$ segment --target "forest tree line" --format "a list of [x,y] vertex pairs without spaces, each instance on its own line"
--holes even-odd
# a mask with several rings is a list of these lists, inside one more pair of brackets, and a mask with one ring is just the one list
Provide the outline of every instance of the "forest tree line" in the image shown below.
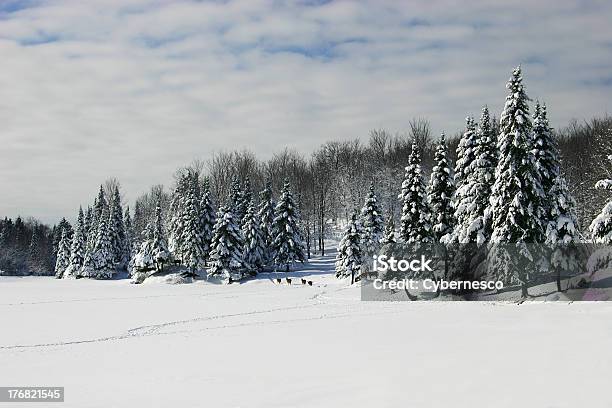
[[[393,134],[383,129],[371,131],[368,140],[334,141],[325,143],[308,157],[288,149],[276,154],[269,160],[261,161],[249,150],[216,153],[208,162],[196,161],[177,172],[175,184],[170,191],[161,185],[155,185],[146,193],[137,198],[132,212],[122,204],[119,182],[112,179],[101,189],[109,206],[108,212],[123,212],[123,224],[129,215],[131,240],[130,251],[143,243],[151,233],[150,229],[160,217],[165,236],[171,231],[173,196],[185,174],[197,175],[198,183],[208,189],[212,206],[216,208],[232,202],[232,189],[253,197],[253,205],[260,205],[258,193],[268,188],[273,198],[278,198],[285,182],[291,186],[299,215],[299,223],[307,258],[312,252],[325,253],[325,238],[337,233],[337,226],[348,221],[354,209],[361,207],[369,192],[369,185],[374,185],[380,207],[385,219],[396,225],[400,224],[402,204],[398,198],[401,194],[405,168],[414,146],[418,149],[424,178],[429,178],[434,167],[437,142],[426,119],[413,119],[406,134]],[[591,220],[600,212],[609,197],[605,190],[595,189],[596,181],[610,176],[610,167],[606,159],[612,152],[612,118],[606,116],[581,122],[573,121],[567,126],[558,129],[548,128],[557,146],[560,158],[560,172],[565,178],[569,191],[576,202],[577,226],[586,237]],[[32,218],[24,219],[19,217],[14,220],[6,218],[0,222],[0,270],[10,274],[50,274],[54,269],[62,235],[71,240],[74,233],[73,225],[65,219],[51,229]],[[448,138],[448,161],[456,163],[461,140],[477,130],[478,123],[469,116],[464,130]],[[94,213],[104,211],[99,195],[93,205],[84,209],[83,222],[85,228],[89,228]],[[491,137],[497,141],[500,133],[499,121],[490,120]]]

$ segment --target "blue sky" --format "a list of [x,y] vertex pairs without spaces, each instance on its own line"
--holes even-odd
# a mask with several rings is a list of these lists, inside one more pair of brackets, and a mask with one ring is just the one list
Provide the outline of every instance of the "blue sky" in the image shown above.
[[174,170],[195,158],[208,159],[215,151],[248,148],[265,158],[287,146],[307,154],[327,139],[366,138],[370,129],[382,127],[397,133],[404,133],[411,117],[430,118],[435,131],[452,134],[463,126],[465,115],[477,115],[485,103],[498,115],[504,103],[506,81],[515,66],[522,63],[528,94],[547,103],[553,126],[562,127],[572,118],[584,118],[611,112],[612,79],[612,4],[608,1],[463,1],[460,8],[451,0],[420,2],[386,1],[271,1],[257,0],[213,1],[130,0],[38,0],[26,1],[0,0],[0,53],[3,63],[0,72],[0,178],[4,199],[0,201],[0,216],[30,215],[52,222],[63,216],[72,217],[79,204],[87,204],[97,191],[96,185],[113,175],[121,180],[128,203],[154,183],[170,184]]

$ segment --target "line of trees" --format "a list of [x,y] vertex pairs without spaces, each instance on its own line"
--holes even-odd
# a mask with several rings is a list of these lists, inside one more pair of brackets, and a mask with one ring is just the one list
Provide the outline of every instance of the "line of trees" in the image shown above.
[[[187,173],[198,174],[200,191],[208,190],[210,210],[231,202],[239,193],[248,196],[239,208],[226,208],[243,216],[248,213],[248,204],[252,197],[255,214],[260,217],[258,206],[266,199],[254,193],[267,190],[269,197],[278,197],[286,180],[291,186],[306,257],[315,252],[325,254],[325,238],[340,238],[337,229],[350,220],[354,208],[359,208],[371,192],[369,186],[373,184],[381,216],[385,215],[384,240],[395,240],[395,224],[402,233],[418,237],[419,231],[406,228],[405,199],[397,200],[407,194],[402,181],[408,157],[414,173],[409,181],[421,196],[447,188],[449,182],[456,183],[457,192],[431,203],[437,218],[428,226],[437,238],[445,235],[454,223],[465,228],[452,228],[458,240],[487,240],[485,217],[480,215],[489,204],[486,195],[490,183],[474,183],[474,179],[495,179],[497,141],[501,142],[504,123],[490,120],[488,111],[484,111],[478,124],[470,117],[464,131],[439,143],[435,142],[428,122],[424,119],[411,120],[408,133],[393,135],[383,129],[372,131],[366,144],[358,140],[329,142],[322,145],[309,158],[287,149],[274,155],[270,160],[260,161],[248,150],[218,153],[208,162],[197,161],[177,172],[175,185],[170,191],[158,184],[136,200],[133,210],[123,214],[124,237],[117,217],[121,206],[118,182],[113,180],[103,186],[104,197],[99,196],[93,206],[83,211],[83,263],[88,265],[88,273],[96,275],[111,265],[105,258],[112,258],[116,266],[134,267],[136,255],[145,241],[163,244],[162,233],[170,254],[175,254],[172,218],[176,211],[176,191]],[[541,143],[555,142],[559,153],[556,166],[566,182],[554,188],[568,191],[575,200],[576,230],[583,235],[589,235],[588,227],[604,205],[608,197],[604,191],[593,188],[598,179],[610,177],[610,168],[604,159],[612,153],[612,118],[604,117],[581,123],[575,121],[565,128],[555,130],[548,126],[545,109],[540,106],[540,118],[531,123],[530,114],[523,115],[530,134],[544,132]],[[56,265],[62,233],[68,228],[60,267],[66,263],[67,247],[72,247],[73,227],[65,220],[50,229],[33,220],[5,220],[0,222],[0,269],[7,273],[46,273]],[[39,230],[34,244],[41,259],[35,263],[29,254],[34,230]],[[109,236],[101,234],[98,244],[97,229],[101,219],[108,224]],[[193,201],[179,206],[201,207],[202,196],[194,193]],[[437,182],[423,190],[424,184],[419,181],[418,172],[421,179],[435,178]],[[453,161],[455,174],[450,180],[445,172]],[[97,245],[102,256],[92,257],[92,247]],[[451,212],[441,212],[450,200],[453,204]],[[212,235],[211,223],[203,222],[209,230],[202,235]],[[161,219],[156,238],[156,221],[159,215]],[[156,256],[163,260],[165,252],[161,249]],[[460,184],[470,178],[469,189]],[[15,224],[26,224],[26,233]],[[480,157],[469,167],[474,154]],[[502,117],[509,117],[506,105]],[[121,240],[125,242],[123,250],[118,248]],[[470,173],[462,174],[464,168],[470,168]],[[139,263],[147,263],[145,256]],[[204,247],[204,253],[212,249]]]
[[[510,284],[521,284],[522,296],[527,296],[527,286],[540,274],[556,271],[559,291],[561,271],[569,274],[578,272],[576,263],[583,241],[612,245],[612,201],[608,202],[590,224],[587,238],[580,231],[576,201],[562,172],[558,143],[548,121],[546,105],[536,102],[532,119],[520,67],[514,71],[507,85],[509,91],[496,133],[492,125],[488,109],[484,106],[479,124],[468,116],[465,131],[457,144],[454,172],[451,166],[444,134],[437,145],[429,181],[426,186],[422,165],[421,151],[415,139],[413,143],[399,197],[402,204],[399,237],[402,243],[412,245],[437,243],[456,247],[471,244],[485,253],[488,278]],[[361,221],[353,214],[340,242],[336,269],[338,277],[350,276],[354,280],[355,272],[361,268],[362,255],[371,234],[366,230],[362,231],[360,226],[369,223],[368,209],[375,200],[375,195],[366,200]],[[473,269],[472,257],[477,254],[461,249],[457,253],[468,269]],[[599,189],[612,189],[612,179],[602,179],[593,185]],[[609,141],[600,145],[604,152],[612,148]],[[542,256],[544,246],[551,250],[547,257]],[[373,254],[371,242],[365,252]],[[385,238],[384,242],[394,242],[394,237]],[[468,270],[468,276],[475,277],[474,270]],[[610,138],[610,128],[605,135]],[[606,157],[612,162],[612,154]]]

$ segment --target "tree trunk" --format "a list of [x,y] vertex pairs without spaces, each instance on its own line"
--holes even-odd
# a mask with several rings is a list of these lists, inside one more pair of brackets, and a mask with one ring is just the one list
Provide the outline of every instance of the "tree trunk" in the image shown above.
[[528,296],[528,288],[526,283],[524,282],[521,284],[521,288],[522,298],[527,298]]

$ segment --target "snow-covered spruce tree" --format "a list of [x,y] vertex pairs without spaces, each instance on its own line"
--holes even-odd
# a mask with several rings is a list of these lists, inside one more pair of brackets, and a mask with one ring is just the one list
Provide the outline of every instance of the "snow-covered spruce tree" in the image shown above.
[[156,266],[153,255],[153,247],[155,228],[154,224],[148,223],[143,232],[144,239],[142,242],[138,250],[134,255],[133,259],[131,272],[130,274],[134,282],[141,283],[150,275],[156,272]]
[[73,228],[71,224],[63,217],[58,224],[53,228],[53,242],[52,240],[53,255],[56,257],[59,249],[59,245],[65,230],[67,237],[69,243],[72,239],[73,233]]
[[496,136],[492,128],[488,108],[484,106],[476,135],[476,139],[473,149],[474,158],[467,172],[465,183],[456,191],[454,204],[456,224],[450,239],[451,242],[457,242],[461,244],[476,243],[480,246],[490,238],[490,232],[485,223],[484,216],[485,211],[489,204],[491,189],[495,179],[495,171],[497,164],[497,144]]
[[299,227],[299,222],[289,182],[285,181],[278,203],[275,209],[275,217],[273,223],[274,239],[272,244],[273,254],[273,262],[275,266],[275,270],[282,269],[288,272],[291,266],[298,261],[303,263],[305,260],[304,248],[302,240],[302,236]]
[[561,284],[561,274],[566,276],[578,274],[582,267],[580,259],[582,249],[580,245],[581,238],[576,210],[576,203],[568,188],[564,176],[560,176],[555,179],[555,183],[548,194],[550,200],[549,205],[549,220],[546,228],[546,242],[550,245],[552,251],[550,260],[551,266],[555,273],[558,291],[562,291]]
[[384,235],[380,242],[383,245],[396,243],[395,232],[395,226],[394,221],[392,216],[389,216],[386,223]]
[[427,190],[430,209],[432,213],[432,228],[435,241],[440,242],[442,238],[453,231],[454,223],[454,218],[452,204],[452,199],[454,192],[454,185],[453,172],[449,162],[445,137],[443,132],[435,152],[434,159],[435,164],[430,177],[430,182]]
[[405,175],[400,196],[402,203],[402,211],[400,231],[400,235],[405,243],[429,243],[433,241],[433,232],[431,226],[431,215],[427,200],[427,194],[420,163],[421,159],[417,144],[413,143],[408,165],[405,169]]
[[115,187],[113,191],[113,196],[110,202],[110,208],[109,231],[114,262],[125,268],[127,261],[125,258],[125,228],[123,220],[123,210],[121,206],[121,200],[119,188]]
[[255,274],[263,269],[265,262],[265,246],[258,217],[255,213],[254,203],[251,200],[251,204],[247,207],[247,211],[243,219],[242,230],[242,235],[244,242],[244,252],[243,259],[246,267],[251,274]]
[[460,140],[456,150],[457,158],[455,165],[455,185],[457,189],[461,188],[466,180],[471,165],[475,158],[475,154],[474,149],[476,145],[477,141],[476,124],[473,117],[466,117],[466,128]]
[[[89,250],[93,249],[97,241],[97,235],[99,230],[98,225],[105,211],[108,211],[108,203],[104,191],[102,184],[100,187],[98,195],[94,202],[94,206],[92,211],[92,215],[90,229],[90,233],[88,233],[88,237],[87,248]],[[108,223],[108,218],[105,222]]]
[[168,219],[169,243],[169,250],[173,253],[174,258],[182,261],[183,257],[182,251],[182,244],[181,240],[183,235],[184,227],[184,211],[185,213],[184,205],[190,186],[190,175],[184,173],[179,175],[171,197]]
[[274,236],[273,233],[273,225],[275,204],[272,197],[272,192],[270,183],[268,182],[264,190],[260,192],[260,201],[257,213],[257,216],[259,220],[262,237],[264,244],[264,261],[266,265],[271,261],[272,251],[272,245]]
[[205,260],[209,259],[210,255],[213,232],[213,230],[215,223],[215,216],[209,184],[208,178],[205,178],[201,191],[201,197],[199,205],[200,217],[201,239],[205,256]]
[[128,270],[130,270],[132,265],[131,265],[134,252],[134,242],[135,244],[134,229],[129,206],[127,206],[124,215],[124,222],[123,220],[125,231],[124,258],[128,267]]
[[112,247],[109,231],[109,220],[110,216],[108,206],[105,206],[101,215],[97,223],[96,239],[93,248],[86,253],[83,267],[80,274],[82,276],[97,279],[110,279],[115,271]]
[[218,209],[216,223],[213,231],[213,235],[210,259],[211,259],[210,275],[220,275],[224,277],[229,284],[230,280],[237,280],[243,277],[245,266],[243,260],[243,251],[244,245],[240,230],[236,222],[229,206],[223,206]]
[[189,189],[184,198],[182,216],[182,233],[179,240],[179,252],[181,255],[181,261],[183,265],[187,266],[190,272],[195,275],[197,271],[205,266],[205,262],[206,256],[202,239],[199,206],[194,189]]
[[523,297],[527,296],[528,283],[537,270],[537,244],[544,242],[544,222],[546,213],[542,203],[544,196],[534,156],[528,103],[529,99],[522,83],[521,70],[519,66],[514,71],[507,85],[509,92],[500,121],[500,136],[498,144],[499,158],[489,206],[485,217],[490,217],[492,230],[490,250],[488,256],[489,271],[506,283],[520,283]]
[[83,210],[80,207],[79,211],[76,228],[71,244],[69,264],[62,277],[65,278],[70,278],[75,277],[79,274],[84,262],[86,244],[85,227]]
[[93,218],[93,210],[91,206],[88,206],[88,207],[85,213],[84,222],[84,228],[85,240],[86,246],[89,239],[89,232],[90,234]]
[[62,236],[58,245],[58,249],[56,257],[55,272],[55,278],[62,278],[65,272],[69,265],[70,257],[70,240],[68,236],[68,232],[64,229],[62,231]]
[[344,278],[351,277],[351,284],[354,283],[356,278],[359,277],[362,264],[362,256],[361,239],[362,233],[357,216],[357,212],[354,211],[339,243],[335,266],[337,278]]
[[377,196],[374,189],[373,181],[370,185],[369,192],[365,199],[365,203],[361,210],[360,217],[362,228],[362,248],[364,254],[372,254],[377,251],[380,246],[380,242],[383,236],[384,228],[381,209],[378,204]]
[[553,221],[552,217],[555,210],[551,205],[556,201],[552,191],[560,174],[560,163],[557,143],[554,137],[553,132],[549,125],[547,114],[546,105],[540,105],[538,101],[535,106],[535,110],[533,122],[533,138],[535,162],[540,178],[545,197],[544,204],[546,211],[546,217],[547,221]]
[[[612,200],[610,200],[604,207],[601,212],[592,222],[589,228],[593,242],[599,244],[612,245]],[[596,187],[597,189],[612,190],[612,179],[603,179],[597,182]],[[608,158],[612,163],[612,154]]]
[[134,258],[134,270],[132,273],[133,278],[138,282],[142,282],[145,278],[155,272],[163,271],[164,265],[171,261],[171,254],[168,248],[167,241],[165,237],[161,207],[158,205],[155,211],[155,225],[149,224],[146,229],[146,239],[141,245],[139,250]]

